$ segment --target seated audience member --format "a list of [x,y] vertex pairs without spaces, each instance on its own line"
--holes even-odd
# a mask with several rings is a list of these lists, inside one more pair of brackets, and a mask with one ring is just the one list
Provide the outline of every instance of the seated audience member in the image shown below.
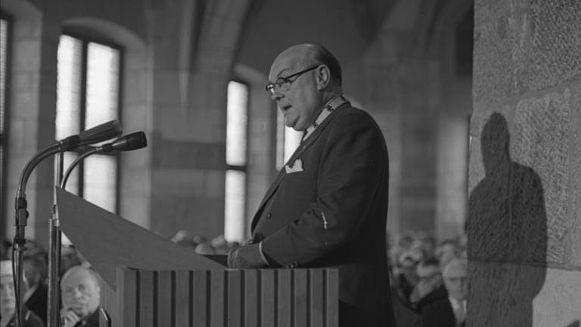
[[419,247],[423,253],[425,258],[430,257],[434,257],[435,255],[436,245],[437,241],[436,241],[435,237],[430,234],[426,233],[420,233],[417,238],[416,242]]
[[98,277],[94,271],[82,266],[73,266],[63,274],[60,282],[61,290],[62,304],[61,315],[62,327],[77,327],[81,326],[88,327],[99,327],[100,289]]
[[44,324],[46,325],[47,321],[47,312],[48,290],[47,286],[45,283],[47,272],[46,252],[42,251],[34,253],[26,254],[23,259],[23,266],[25,277],[28,283],[28,289],[24,296],[26,307],[40,317]]
[[188,249],[195,250],[195,249],[198,244],[194,241],[194,237],[189,231],[185,230],[179,230],[171,239],[172,242],[181,246]]
[[445,287],[448,293],[448,297],[437,300],[424,306],[421,311],[423,327],[448,327],[465,326],[466,312],[467,282],[467,266],[466,261],[462,259],[454,258],[446,265],[442,273]]
[[446,239],[440,243],[436,250],[436,255],[440,262],[440,265],[442,269],[453,259],[459,257],[461,252],[461,248],[459,242],[455,239]]
[[[2,260],[0,263],[0,327],[12,327],[16,325],[16,299],[13,281],[12,262],[8,260]],[[24,307],[22,319],[22,327],[44,327],[44,324],[40,318],[33,312]],[[26,292],[27,286],[26,278],[24,278],[23,288],[23,292]]]
[[212,255],[216,254],[215,250],[212,246],[210,242],[207,241],[205,242],[200,243],[196,246],[195,251],[196,253],[202,255]]
[[418,278],[416,273],[417,261],[418,260],[417,253],[410,252],[409,249],[401,248],[392,254],[398,256],[393,258],[396,264],[394,274],[392,277],[392,290],[393,308],[398,327],[416,327],[421,323],[419,314],[415,309],[409,299],[412,292],[415,286],[418,282]]
[[394,278],[395,280],[394,287],[398,296],[405,306],[411,306],[410,299],[411,294],[418,282],[418,278],[416,269],[418,263],[421,259],[420,253],[407,251],[402,253],[398,261],[398,275]]
[[416,272],[418,278],[418,282],[414,288],[410,295],[410,301],[415,309],[420,310],[425,305],[441,297],[446,297],[446,291],[443,285],[439,264],[439,262],[436,258],[432,257],[422,261],[417,265]]
[[398,238],[397,246],[405,250],[409,250],[416,239],[412,232],[408,232]]

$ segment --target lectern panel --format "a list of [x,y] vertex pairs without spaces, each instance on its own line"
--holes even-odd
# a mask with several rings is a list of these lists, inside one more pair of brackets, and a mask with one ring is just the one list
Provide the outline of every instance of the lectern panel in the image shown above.
[[[205,301],[210,304],[210,326],[220,327],[224,327],[226,314],[225,308],[225,304],[227,299],[226,287],[225,282],[225,271],[210,271],[210,280],[208,281],[210,286],[210,298]],[[198,297],[198,294],[194,295]]]
[[259,298],[258,279],[259,279],[258,275],[259,271],[257,270],[245,270],[243,274],[242,279],[244,280],[242,293],[243,297],[243,311],[244,315],[243,319],[244,325],[242,326],[259,326],[258,320],[259,314],[259,310],[260,306],[254,299]]
[[155,272],[151,271],[139,271],[137,276],[138,290],[139,293],[135,296],[139,297],[139,304],[138,327],[153,327],[154,321],[154,317],[158,315],[157,308],[155,304],[156,297],[154,291],[155,286],[154,281],[154,276]]
[[[193,294],[193,288],[191,287],[193,284],[193,273],[189,271],[175,271],[175,283],[172,287],[175,285],[175,297],[172,303],[175,322],[175,326],[190,326],[191,313],[193,309],[190,305],[190,300]],[[186,305],[177,305],[181,303]]]
[[242,300],[243,302],[242,291],[243,293],[242,286],[242,271],[233,270],[227,272],[227,326],[232,327],[242,327]]
[[277,295],[277,327],[292,327],[292,270],[278,270],[276,275]]
[[[269,326],[278,327],[338,327],[338,286],[337,269],[297,269],[229,270],[207,271],[140,271],[120,269],[118,275],[118,304],[121,320],[112,320],[112,326],[135,327],[151,326],[178,327],[265,327]],[[105,308],[112,311],[116,308]]]
[[171,311],[176,307],[174,300],[177,296],[173,292],[177,291],[174,285],[175,281],[175,272],[167,271],[161,271],[154,275],[155,293],[157,296],[154,302],[157,308],[157,317],[156,317],[157,326],[165,326],[162,324],[169,321],[173,323],[167,327],[174,326],[172,318],[175,314]]
[[210,272],[208,271],[193,271],[193,285],[191,286],[193,290],[192,297],[192,303],[187,305],[188,307],[192,308],[192,312],[193,314],[192,318],[194,327],[204,327],[208,326],[209,318],[208,312],[210,311],[209,307],[210,303],[209,294],[210,291],[207,284],[209,280]]

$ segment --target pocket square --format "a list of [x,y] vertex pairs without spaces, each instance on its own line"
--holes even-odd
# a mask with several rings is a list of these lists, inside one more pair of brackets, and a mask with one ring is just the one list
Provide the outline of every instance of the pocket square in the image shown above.
[[302,164],[302,160],[298,159],[294,161],[292,165],[285,165],[285,170],[287,174],[295,173],[298,172],[302,172],[303,170]]

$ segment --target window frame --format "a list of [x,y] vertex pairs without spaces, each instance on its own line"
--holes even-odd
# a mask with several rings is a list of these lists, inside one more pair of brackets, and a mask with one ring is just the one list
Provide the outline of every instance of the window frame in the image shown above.
[[[246,129],[245,134],[246,142],[245,155],[246,159],[244,165],[234,165],[228,164],[226,156],[227,150],[227,141],[225,144],[225,160],[224,181],[225,185],[224,194],[224,224],[226,224],[226,175],[229,170],[238,171],[244,173],[245,177],[244,188],[243,228],[244,232],[244,237],[248,237],[248,232],[247,228],[249,223],[248,221],[247,214],[249,206],[248,200],[249,188],[249,178],[250,140],[250,117],[251,95],[251,84],[243,79],[236,76],[235,77],[231,77],[226,85],[226,93],[230,82],[234,82],[239,83],[245,86],[247,91],[247,99],[245,108],[247,120],[246,121]],[[227,130],[227,102],[226,104],[226,132]],[[228,93],[225,98],[228,100]],[[227,133],[226,135],[226,141],[227,139]],[[224,227],[224,233],[225,231],[225,225]]]
[[[82,131],[86,129],[85,125],[87,104],[87,93],[88,55],[88,47],[89,43],[96,43],[110,47],[118,51],[119,55],[117,109],[117,120],[122,122],[123,118],[122,116],[123,108],[122,108],[124,93],[123,83],[124,79],[125,63],[125,50],[123,46],[99,34],[83,29],[75,29],[73,30],[64,28],[60,36],[67,36],[80,40],[82,45],[81,62],[81,68],[79,106],[79,130]],[[121,155],[117,152],[102,155],[110,156],[115,158],[116,169],[115,188],[115,214],[120,212],[122,170],[121,167]],[[78,187],[79,196],[84,197],[85,180],[84,177],[84,163],[81,161],[76,168],[79,175],[77,188]],[[77,154],[81,154],[81,150],[76,150]]]
[[4,108],[2,125],[0,135],[0,148],[2,161],[0,163],[0,173],[1,187],[2,191],[0,195],[0,214],[3,218],[1,222],[2,226],[7,227],[8,208],[10,207],[7,203],[8,198],[7,189],[8,184],[7,182],[8,160],[10,150],[8,146],[9,144],[10,124],[8,123],[10,119],[10,101],[12,72],[11,68],[13,44],[13,27],[14,19],[12,15],[0,9],[0,18],[6,22],[6,50],[4,82],[4,103],[2,104]]

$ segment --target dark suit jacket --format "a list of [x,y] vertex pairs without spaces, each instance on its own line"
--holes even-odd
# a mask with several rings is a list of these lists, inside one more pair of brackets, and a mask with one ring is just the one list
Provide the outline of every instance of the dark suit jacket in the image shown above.
[[74,327],[99,327],[99,322],[100,324],[99,317],[99,313],[100,309],[98,309],[90,315],[87,319],[83,321],[79,321]]
[[384,138],[380,130],[370,115],[345,103],[333,111],[310,136],[299,147],[289,160],[287,164],[296,168],[296,160],[301,160],[303,171],[287,173],[284,167],[266,194],[252,222],[253,242],[263,242],[263,251],[272,265],[290,268],[339,266],[340,282],[340,301],[366,309],[388,311],[388,316],[393,317],[390,299],[385,236],[388,198],[388,156]]
[[[24,307],[23,323],[23,327],[44,327],[45,325],[39,317],[33,312]],[[8,323],[6,327],[12,327],[16,326],[16,318],[14,315],[11,320]]]
[[456,327],[456,322],[453,310],[449,300],[446,296],[445,298],[441,298],[426,305],[421,309],[422,325],[424,327]]
[[444,285],[440,285],[440,286],[429,293],[422,298],[415,304],[415,308],[420,312],[427,306],[435,302],[436,302],[443,300],[447,300],[448,301],[449,294]]
[[47,324],[47,308],[48,294],[48,290],[46,284],[40,283],[35,291],[25,303],[29,310],[33,312],[42,320],[45,325]]

